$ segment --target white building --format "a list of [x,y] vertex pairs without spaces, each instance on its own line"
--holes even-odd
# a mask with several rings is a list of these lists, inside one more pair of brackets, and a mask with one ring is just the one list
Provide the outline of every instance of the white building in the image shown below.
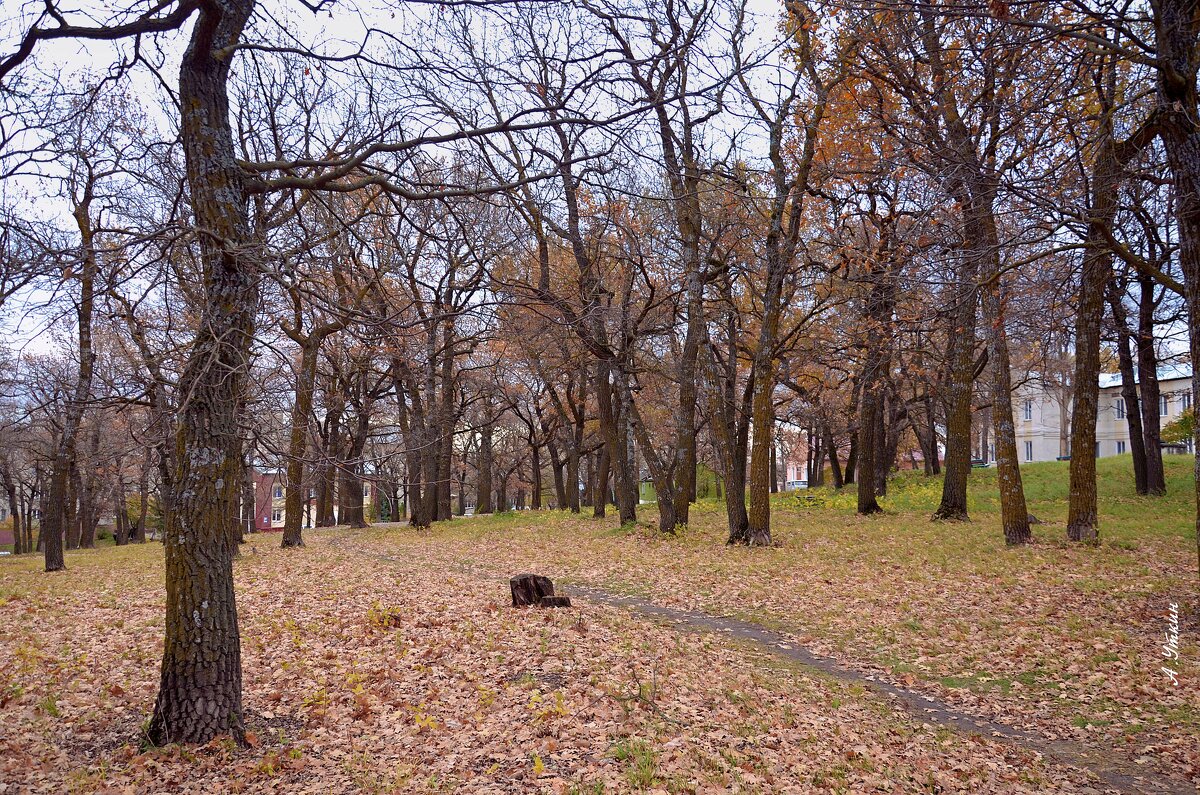
[[[1018,457],[1021,462],[1056,460],[1072,451],[1063,449],[1063,422],[1069,423],[1069,416],[1064,418],[1057,398],[1044,390],[1029,387],[1020,389],[1015,393],[1014,408]],[[1122,380],[1120,374],[1101,374],[1097,411],[1097,457],[1129,453],[1129,437],[1125,403],[1121,395]],[[1187,365],[1161,368],[1158,372],[1160,394],[1159,413],[1163,426],[1175,419],[1192,404],[1191,382],[1192,368]],[[1190,439],[1186,450],[1191,451]]]

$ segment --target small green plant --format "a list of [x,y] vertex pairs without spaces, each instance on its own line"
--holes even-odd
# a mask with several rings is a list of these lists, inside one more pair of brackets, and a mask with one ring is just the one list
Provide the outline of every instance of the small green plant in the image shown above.
[[36,708],[43,713],[52,717],[57,718],[61,716],[60,710],[57,705],[56,699],[53,694],[48,694],[36,704]]
[[613,745],[611,755],[619,761],[628,763],[627,779],[631,787],[635,789],[647,789],[658,781],[657,754],[646,740],[631,738],[622,738]]

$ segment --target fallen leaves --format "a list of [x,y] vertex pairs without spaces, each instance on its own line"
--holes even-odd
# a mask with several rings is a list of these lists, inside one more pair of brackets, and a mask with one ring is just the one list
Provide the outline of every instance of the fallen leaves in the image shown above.
[[[871,694],[718,637],[683,633],[604,606],[534,612],[502,608],[507,580],[461,567],[467,553],[496,567],[553,550],[554,572],[601,581],[661,574],[672,559],[675,574],[661,577],[666,598],[696,605],[717,580],[704,575],[703,560],[719,572],[751,573],[756,558],[718,547],[709,553],[636,539],[607,537],[608,557],[592,539],[600,525],[560,523],[538,543],[509,521],[503,534],[468,540],[396,529],[349,535],[344,530],[311,533],[305,550],[278,550],[273,536],[252,540],[259,554],[242,558],[236,569],[243,643],[247,748],[222,739],[200,748],[142,749],[139,729],[153,703],[161,644],[161,548],[151,545],[74,554],[66,575],[50,581],[27,560],[1,563],[0,687],[9,699],[0,709],[0,781],[19,792],[455,792],[470,793],[927,791],[1016,793],[1084,791],[1085,777],[1010,746],[954,734],[914,720]],[[808,607],[775,589],[762,597],[763,611]],[[766,573],[786,582],[791,561],[766,559]],[[855,610],[888,610],[882,594],[869,594]],[[357,550],[369,543],[388,555],[385,561]],[[822,623],[813,623],[814,638],[829,638]],[[946,659],[930,648],[930,666]],[[928,618],[912,606],[906,615]]]

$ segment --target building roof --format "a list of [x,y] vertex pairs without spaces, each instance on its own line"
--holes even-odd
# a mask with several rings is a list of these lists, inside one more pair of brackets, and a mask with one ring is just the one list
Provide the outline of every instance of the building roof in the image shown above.
[[[1157,377],[1159,381],[1166,381],[1186,379],[1192,379],[1192,365],[1184,364],[1160,367],[1157,371]],[[1120,373],[1107,373],[1099,375],[1099,385],[1100,389],[1122,386],[1122,378]]]

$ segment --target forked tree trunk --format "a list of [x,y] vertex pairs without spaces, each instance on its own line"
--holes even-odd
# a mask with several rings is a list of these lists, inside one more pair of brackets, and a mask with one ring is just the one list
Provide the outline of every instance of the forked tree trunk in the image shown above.
[[250,0],[215,0],[201,5],[180,70],[181,133],[192,206],[207,288],[194,339],[179,382],[180,405],[174,510],[166,518],[166,628],[160,687],[146,735],[154,744],[207,742],[223,732],[244,743],[240,647],[231,565],[235,554],[242,443],[239,421],[258,300],[257,268],[251,257],[252,237],[249,225],[243,172],[237,163],[230,124],[227,86],[232,54],[255,4]]

